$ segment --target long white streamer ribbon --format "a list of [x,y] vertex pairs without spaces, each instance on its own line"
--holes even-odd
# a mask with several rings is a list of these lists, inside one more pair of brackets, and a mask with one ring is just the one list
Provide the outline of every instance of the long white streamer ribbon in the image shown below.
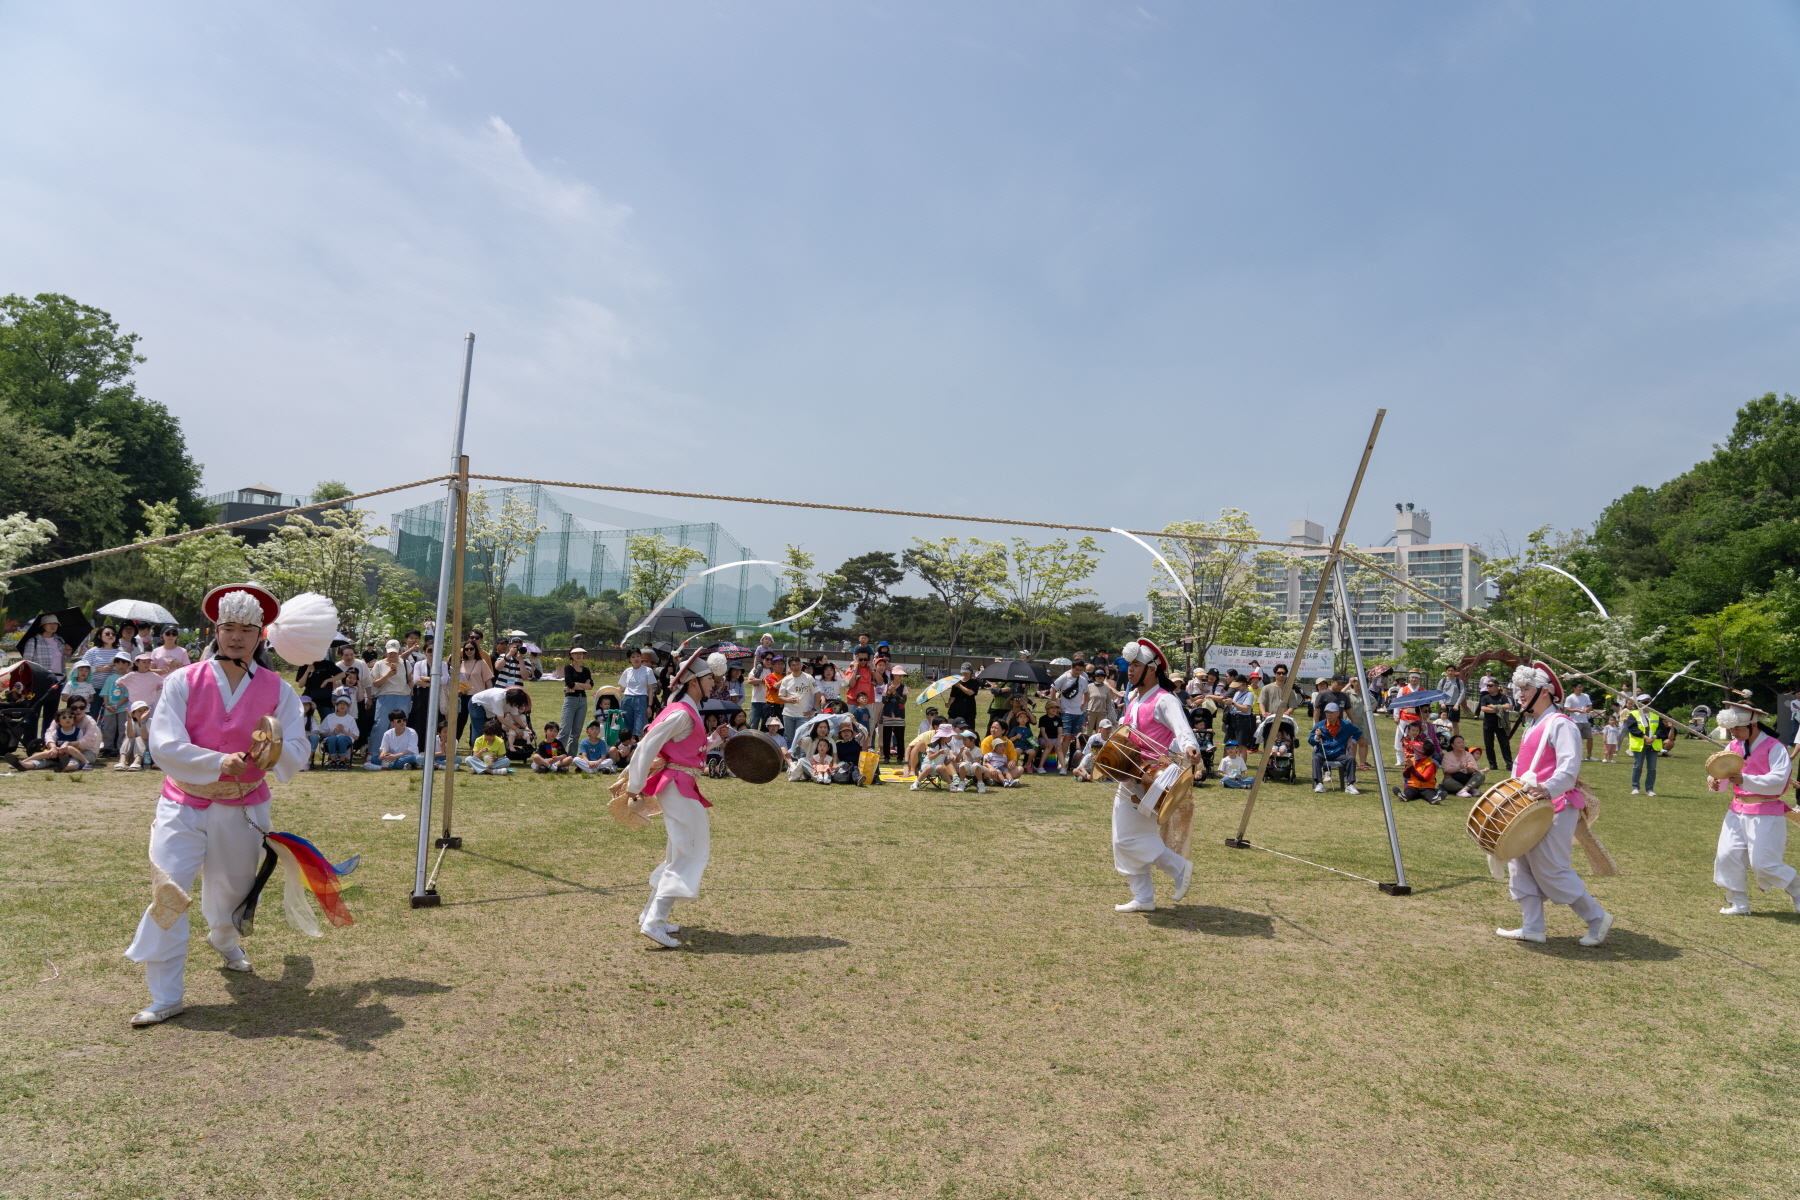
[[[764,565],[793,569],[786,563],[769,560],[741,560],[709,568],[685,580],[667,595],[662,602],[620,639],[622,643],[652,625],[654,621],[675,599],[683,589],[713,573],[747,565]],[[754,626],[753,628],[764,628],[794,621],[815,610],[822,602],[825,590],[821,585],[819,598],[800,612]],[[804,572],[809,578],[820,579],[816,572]],[[683,646],[695,635],[683,640]]]
[[1159,551],[1139,537],[1121,528],[1113,527],[1111,532],[1124,536],[1135,542],[1151,554],[1163,567],[1190,605],[1196,604],[1182,582],[1178,574]]

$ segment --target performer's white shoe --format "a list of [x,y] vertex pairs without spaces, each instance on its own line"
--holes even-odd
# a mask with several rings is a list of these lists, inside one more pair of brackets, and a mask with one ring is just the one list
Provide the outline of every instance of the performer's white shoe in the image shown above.
[[161,1009],[145,1008],[129,1020],[132,1027],[146,1027],[164,1022],[185,1012],[184,1003],[178,1003]]
[[250,961],[247,957],[241,956],[224,963],[224,968],[231,971],[243,973],[252,972],[253,968]]
[[666,924],[640,926],[640,933],[663,947],[672,949],[681,947],[681,942],[673,936],[671,931]]
[[1513,929],[1504,929],[1496,928],[1496,935],[1502,938],[1519,941],[1528,941],[1536,943],[1544,943],[1546,939],[1546,933],[1529,931],[1523,928]]
[[1154,901],[1148,902],[1141,902],[1134,899],[1124,904],[1115,905],[1115,912],[1122,913],[1154,912],[1156,908]]
[[1191,861],[1186,861],[1181,873],[1175,878],[1175,885],[1172,899],[1175,903],[1181,901],[1189,890],[1195,870],[1195,864]]
[[1721,908],[1719,911],[1720,915],[1749,915],[1751,912],[1751,907],[1746,903],[1744,904],[1731,904]]
[[[1800,914],[1800,893],[1791,888],[1787,890],[1796,912]],[[1799,881],[1792,887],[1800,887],[1800,881]]]
[[1615,921],[1613,914],[1603,912],[1602,916],[1590,926],[1590,932],[1585,936],[1579,939],[1579,944],[1585,947],[1597,947],[1604,943]]

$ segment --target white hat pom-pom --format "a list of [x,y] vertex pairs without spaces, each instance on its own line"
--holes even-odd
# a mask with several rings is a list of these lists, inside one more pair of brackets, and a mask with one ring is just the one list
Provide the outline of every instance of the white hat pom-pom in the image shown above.
[[271,646],[284,661],[297,665],[315,662],[326,657],[338,632],[338,614],[333,602],[323,595],[309,592],[296,595],[282,605],[274,622],[267,626],[265,634]]
[[708,655],[707,664],[710,674],[715,677],[722,679],[726,676],[728,668],[728,660],[726,654],[715,652]]

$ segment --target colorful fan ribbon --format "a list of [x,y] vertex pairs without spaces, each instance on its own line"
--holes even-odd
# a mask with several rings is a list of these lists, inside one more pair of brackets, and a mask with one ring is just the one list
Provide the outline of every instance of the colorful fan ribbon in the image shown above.
[[239,908],[236,922],[242,935],[250,935],[260,894],[277,861],[282,864],[284,877],[283,912],[290,926],[312,937],[322,936],[317,920],[305,897],[308,892],[314,895],[332,926],[344,927],[354,923],[352,915],[341,897],[342,879],[357,868],[360,855],[334,867],[308,839],[286,832],[272,832],[264,836],[265,857],[250,894]]

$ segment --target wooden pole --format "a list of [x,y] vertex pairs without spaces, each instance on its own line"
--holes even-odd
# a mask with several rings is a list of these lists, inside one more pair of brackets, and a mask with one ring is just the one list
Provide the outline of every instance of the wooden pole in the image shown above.
[[[453,636],[455,641],[445,641],[446,647],[454,647],[455,657],[451,671],[451,683],[456,695],[460,695],[459,683],[461,658],[466,538],[466,519],[469,479],[469,457],[465,455],[459,457],[457,483],[458,497],[454,525],[454,555],[451,614],[448,629],[440,629],[438,637],[442,640]],[[452,814],[456,772],[456,738],[447,738],[447,768],[444,783],[442,833],[437,843],[438,848],[460,848],[461,839],[452,837]],[[446,728],[454,734],[455,721],[451,718]]]
[[[1321,607],[1331,581],[1347,529],[1386,411],[1378,409],[1326,560],[1322,565],[1319,582],[1290,667],[1282,687],[1276,709],[1277,713],[1286,708],[1294,678],[1304,657]],[[1259,762],[1259,767],[1244,808],[1236,836],[1225,840],[1226,845],[1235,848],[1250,848],[1245,835],[1272,757],[1265,746]]]

